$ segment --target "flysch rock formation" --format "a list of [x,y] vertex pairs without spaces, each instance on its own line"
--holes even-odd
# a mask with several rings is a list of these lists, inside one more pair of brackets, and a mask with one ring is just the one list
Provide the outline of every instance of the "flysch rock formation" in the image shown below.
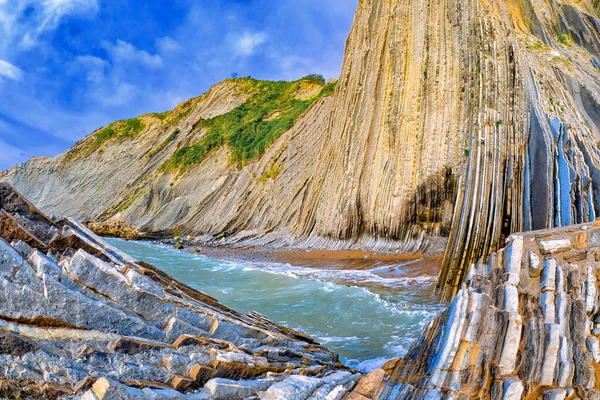
[[[178,150],[202,141],[207,135],[206,129],[199,128],[200,122],[229,113],[256,95],[256,89],[247,90],[247,79],[230,79],[216,85],[206,94],[183,103],[165,120],[149,114],[138,118],[145,126],[137,136],[113,139],[91,152],[85,151],[96,139],[97,132],[90,135],[68,152],[55,158],[35,158],[0,175],[0,180],[10,184],[48,214],[69,216],[85,222],[94,222],[95,232],[130,237],[189,235],[215,241],[227,238],[230,244],[247,239],[256,239],[256,244],[285,243],[293,238],[288,233],[296,217],[325,132],[333,100],[331,95],[323,96],[287,131],[273,142],[259,159],[240,168],[231,161],[231,148],[223,146],[210,152],[203,161],[184,171],[164,171],[160,169]],[[297,90],[297,97],[314,97],[321,88],[302,83]],[[267,118],[278,120],[276,114]]]
[[[202,140],[208,134],[197,125],[206,119],[232,111],[256,95],[244,88],[246,80],[228,80],[212,88],[206,95],[179,106],[181,118],[168,117],[172,125],[152,115],[141,116],[146,128],[138,135],[112,140],[79,158],[72,155],[97,139],[93,134],[65,155],[50,159],[35,158],[0,175],[46,212],[93,222],[99,231],[130,236],[141,234],[190,235],[209,241],[330,248],[357,247],[382,250],[446,252],[440,279],[444,300],[452,300],[473,261],[502,247],[510,233],[593,221],[600,211],[600,44],[599,2],[595,0],[535,1],[441,0],[361,0],[347,44],[342,72],[334,96],[321,97],[290,129],[267,147],[263,156],[239,168],[231,163],[231,149],[224,145],[207,153],[204,160],[183,173],[158,168],[179,149]],[[260,117],[275,121],[285,109]]]
[[105,242],[73,219],[50,220],[9,186],[0,183],[0,398],[140,399],[340,399],[351,391],[360,376],[339,364],[337,356],[301,333],[283,327],[256,313],[240,314],[224,306],[216,300],[177,281],[150,265],[133,259]]
[[600,399],[600,306],[598,289],[600,274],[600,221],[592,223],[512,235],[508,239],[508,246],[473,265],[450,306],[428,325],[422,335],[413,345],[404,359],[394,360],[363,378],[349,399],[503,399],[507,400],[530,399]]
[[503,246],[503,241],[511,233],[593,221],[600,210],[600,155],[597,145],[600,132],[600,26],[598,3],[589,1],[385,0],[362,0],[359,5],[348,43],[328,132],[305,203],[301,223],[305,234],[352,240],[357,237],[394,238],[406,244],[399,250],[418,250],[432,242],[431,237],[449,235],[444,264],[439,283],[445,302],[453,299],[472,263]]

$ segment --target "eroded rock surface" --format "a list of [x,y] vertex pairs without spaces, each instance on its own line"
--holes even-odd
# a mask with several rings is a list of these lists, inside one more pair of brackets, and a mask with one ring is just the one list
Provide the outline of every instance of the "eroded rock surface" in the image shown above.
[[338,363],[338,357],[303,334],[283,327],[256,313],[240,314],[224,306],[214,299],[174,280],[149,264],[137,261],[106,243],[73,219],[49,220],[8,185],[0,184],[0,320],[0,397],[6,398],[159,399],[197,398],[206,399],[280,398],[277,393],[284,393],[291,398],[340,398],[351,390],[359,377]]
[[[230,112],[256,96],[256,91],[245,88],[247,80],[227,80],[200,97],[182,104],[167,117],[148,114],[139,118],[145,128],[137,135],[123,135],[94,148],[94,133],[65,154],[52,159],[36,158],[0,175],[47,212],[92,221],[99,231],[127,236],[146,235],[190,235],[201,241],[330,248],[358,247],[378,250],[443,252],[448,242],[441,282],[444,301],[454,298],[472,262],[502,247],[510,233],[593,221],[600,212],[600,37],[599,4],[597,0],[534,1],[440,0],[361,0],[349,38],[343,68],[335,94],[319,98],[286,132],[265,147],[261,157],[241,166],[231,162],[232,152],[227,146],[201,147],[195,155],[203,160],[184,172],[162,170],[161,166],[179,150],[204,141],[209,133],[201,125],[208,119]],[[278,120],[285,108],[261,116],[261,121]],[[312,95],[311,88],[298,88],[297,99]]]
[[448,309],[431,322],[403,360],[391,360],[384,367],[362,378],[350,399],[478,399],[482,398],[501,399],[596,399],[600,397],[600,305],[598,291],[600,272],[600,222],[513,235],[508,238],[508,246],[473,265]]

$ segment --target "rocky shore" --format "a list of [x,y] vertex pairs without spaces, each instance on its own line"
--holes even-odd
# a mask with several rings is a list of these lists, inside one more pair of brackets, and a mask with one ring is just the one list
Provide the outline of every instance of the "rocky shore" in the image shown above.
[[50,220],[9,186],[1,184],[0,193],[0,285],[3,298],[0,304],[0,396],[7,398],[156,399],[345,399],[349,400],[436,399],[600,399],[600,307],[598,287],[600,252],[600,222],[511,235],[507,240],[508,246],[471,266],[464,282],[457,281],[457,293],[449,307],[431,322],[403,359],[395,359],[365,376],[343,367],[335,355],[303,334],[281,326],[256,313],[240,314],[175,280],[148,264],[135,260],[110,245],[73,219]]
[[600,305],[598,295],[598,278],[600,274],[600,221],[593,223],[513,235],[508,238],[508,246],[471,267],[464,283],[458,282],[458,291],[449,308],[430,323],[421,337],[412,347],[404,359],[389,362],[384,368],[373,372],[364,379],[372,390],[367,398],[390,399],[436,399],[440,398],[465,399],[600,399]]
[[243,315],[222,305],[216,300],[174,280],[153,266],[135,260],[111,246],[73,219],[50,220],[8,185],[0,184],[0,358],[0,398],[51,398],[114,399],[133,398],[175,399],[184,398],[211,399],[261,398],[266,399],[340,399],[349,393],[361,376],[338,363],[338,357],[303,334],[283,327],[256,313]]

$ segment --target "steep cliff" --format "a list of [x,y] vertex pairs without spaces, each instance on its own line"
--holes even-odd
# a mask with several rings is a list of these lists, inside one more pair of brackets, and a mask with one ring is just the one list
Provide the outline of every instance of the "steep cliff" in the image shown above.
[[298,208],[321,143],[330,111],[335,83],[326,84],[317,77],[308,77],[296,82],[271,82],[248,79],[231,79],[214,86],[207,94],[179,105],[174,111],[161,114],[150,114],[126,121],[120,121],[94,132],[66,153],[55,158],[35,158],[0,175],[0,180],[8,181],[44,211],[58,215],[68,215],[87,221],[99,222],[98,229],[131,236],[178,235],[207,235],[218,238],[235,234],[240,238],[261,236],[277,228],[284,229],[290,226]]
[[190,234],[206,240],[336,248],[353,246],[389,250],[446,252],[440,279],[444,300],[452,299],[472,262],[501,247],[509,233],[593,221],[600,210],[600,48],[599,3],[591,0],[557,2],[522,0],[516,2],[476,0],[361,0],[347,45],[345,59],[336,92],[310,80],[279,84],[232,79],[214,87],[208,94],[184,104],[170,114],[142,116],[136,123],[122,122],[91,135],[67,154],[54,159],[34,159],[5,173],[0,179],[13,183],[45,211],[101,223],[96,227],[104,232],[129,230],[131,234]]
[[481,259],[470,270],[463,285],[447,309],[431,322],[403,359],[392,360],[359,383],[351,400],[363,399],[357,393],[369,399],[503,399],[508,400],[531,399],[598,399],[600,395],[600,304],[598,292],[600,271],[600,222],[511,235],[507,240],[508,246],[491,255],[487,260]]
[[431,236],[450,235],[440,281],[446,301],[452,298],[471,263],[499,247],[510,232],[552,227],[593,220],[600,209],[599,153],[596,145],[600,134],[600,23],[590,2],[489,2],[480,0],[412,1],[361,0],[348,45],[328,133],[307,198],[303,221],[304,233],[354,240],[366,237],[396,239],[405,243],[404,250],[417,250],[427,245]]

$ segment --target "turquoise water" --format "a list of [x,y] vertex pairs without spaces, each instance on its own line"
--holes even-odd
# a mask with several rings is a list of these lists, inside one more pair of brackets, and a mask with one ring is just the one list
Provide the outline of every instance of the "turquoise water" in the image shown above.
[[423,328],[441,309],[434,294],[435,277],[425,276],[415,278],[393,277],[402,274],[403,263],[369,271],[357,270],[333,270],[296,267],[287,264],[238,260],[220,260],[176,250],[169,247],[142,242],[128,242],[109,238],[109,242],[134,257],[154,265],[179,280],[196,289],[216,298],[226,305],[240,312],[256,311],[277,322],[310,335],[332,350],[338,353],[347,365],[365,371],[372,370],[391,358],[404,355]]

